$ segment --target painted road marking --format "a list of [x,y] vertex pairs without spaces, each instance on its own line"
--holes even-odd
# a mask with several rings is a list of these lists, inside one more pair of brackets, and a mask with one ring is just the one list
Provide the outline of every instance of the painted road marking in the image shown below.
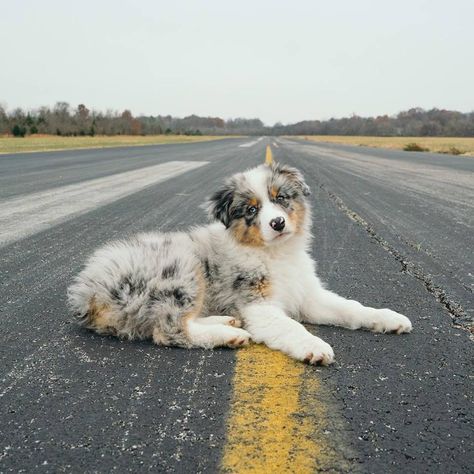
[[[338,472],[356,472],[351,462],[354,456],[342,438],[343,429],[336,411],[321,386],[315,367],[309,367],[265,346],[255,344],[237,352],[233,386],[233,394],[227,426],[227,436],[221,468],[223,472],[236,473],[291,473],[306,474],[323,471]],[[270,165],[273,161],[271,147],[266,145],[265,164]]]
[[28,236],[50,227],[70,218],[107,204],[151,185],[162,182],[186,172],[208,164],[208,162],[172,161],[152,166],[56,188],[8,199],[0,202],[0,247],[5,244]]
[[[238,351],[233,385],[234,389],[227,429],[227,438],[221,467],[224,472],[239,473],[294,473],[303,474],[323,471],[351,472],[344,445],[335,431],[334,420],[335,415],[330,408],[317,377],[315,368],[306,366],[302,363],[291,359],[283,354],[261,345],[254,345]],[[305,371],[309,372],[305,378]]]
[[239,147],[250,147],[256,144],[264,138],[262,137],[261,137],[256,140],[239,145]]
[[265,164],[269,166],[272,164],[273,164],[273,156],[270,145],[267,145],[266,149],[265,158]]

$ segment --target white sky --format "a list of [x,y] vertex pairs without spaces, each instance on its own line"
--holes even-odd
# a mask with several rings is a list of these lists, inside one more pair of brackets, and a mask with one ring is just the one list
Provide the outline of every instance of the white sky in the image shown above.
[[361,115],[391,114],[413,106],[446,108],[467,111],[474,110],[474,0],[286,0],[167,0],[94,0],[69,1],[49,0],[0,0],[0,102],[8,107],[32,108],[65,100],[75,107],[79,102],[97,110],[130,108],[134,114],[208,115],[224,117],[258,117],[268,124],[344,116],[355,113]]

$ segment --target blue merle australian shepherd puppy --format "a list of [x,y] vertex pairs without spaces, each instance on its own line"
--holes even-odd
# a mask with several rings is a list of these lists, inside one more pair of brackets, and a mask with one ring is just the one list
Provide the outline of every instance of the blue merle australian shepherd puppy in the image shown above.
[[391,310],[366,307],[355,301],[343,298],[325,288],[315,273],[315,264],[308,252],[311,236],[311,212],[307,197],[311,193],[301,174],[296,168],[274,164],[260,166],[232,176],[216,191],[207,204],[212,224],[185,232],[141,234],[129,239],[109,243],[95,252],[68,291],[69,304],[83,325],[101,334],[107,334],[129,339],[151,339],[159,345],[193,348],[238,347],[247,345],[250,340],[283,352],[298,360],[326,365],[334,361],[334,353],[330,345],[306,330],[300,322],[337,325],[352,329],[365,328],[378,332],[407,333],[413,328],[408,318]]

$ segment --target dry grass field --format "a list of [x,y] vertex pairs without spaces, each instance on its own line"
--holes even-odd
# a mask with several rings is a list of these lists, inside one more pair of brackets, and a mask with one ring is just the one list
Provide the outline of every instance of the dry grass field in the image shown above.
[[[343,144],[394,149],[404,150],[408,145],[415,144],[425,151],[450,154],[474,156],[474,138],[440,137],[380,137],[358,136],[299,136],[303,139],[320,142],[326,142]],[[410,151],[417,151],[415,149]]]
[[225,138],[225,136],[196,136],[174,135],[140,136],[105,136],[65,137],[49,135],[34,135],[21,138],[17,138],[10,136],[0,136],[0,153],[14,153],[44,151],[89,148],[98,148],[124,146],[132,146],[162,144],[168,144],[194,142],[214,140]]

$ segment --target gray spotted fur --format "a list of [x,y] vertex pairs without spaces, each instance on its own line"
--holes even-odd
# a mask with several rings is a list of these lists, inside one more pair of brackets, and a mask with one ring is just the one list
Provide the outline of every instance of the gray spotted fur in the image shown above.
[[[164,335],[167,344],[188,347],[192,345],[187,337],[182,317],[193,310],[199,291],[199,275],[204,276],[205,286],[204,304],[199,316],[224,315],[239,317],[239,311],[243,306],[263,298],[254,289],[270,278],[263,252],[241,245],[229,235],[228,226],[232,219],[240,218],[238,207],[247,193],[241,174],[235,176],[210,199],[209,208],[212,217],[221,221],[193,229],[187,233],[151,233],[138,235],[130,239],[109,243],[94,253],[68,290],[69,304],[81,324],[97,330],[93,323],[90,312],[91,300],[112,310],[115,325],[103,328],[99,332],[130,339],[147,339],[152,337],[155,327]],[[289,198],[304,200],[307,190],[299,172],[289,167],[268,168],[268,185],[276,184],[286,190]]]

